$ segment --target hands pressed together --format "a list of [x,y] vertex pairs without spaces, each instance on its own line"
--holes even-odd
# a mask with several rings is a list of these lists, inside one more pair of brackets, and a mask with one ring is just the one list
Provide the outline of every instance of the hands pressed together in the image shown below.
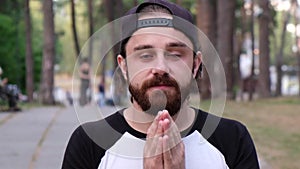
[[180,132],[172,118],[169,114],[167,110],[163,110],[158,113],[148,130],[147,133],[146,143],[144,149],[144,158],[143,163],[144,169],[185,169],[185,151],[183,141],[182,143]]

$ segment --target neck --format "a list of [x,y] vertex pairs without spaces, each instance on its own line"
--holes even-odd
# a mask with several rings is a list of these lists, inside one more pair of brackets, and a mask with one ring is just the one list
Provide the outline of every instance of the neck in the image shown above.
[[[152,123],[155,117],[153,115],[143,112],[140,107],[134,103],[133,104],[133,105],[127,108],[124,112],[124,116],[128,124],[134,129],[140,132],[145,133],[146,133],[148,129]],[[182,107],[177,114],[172,117],[180,131],[183,131],[192,125],[195,117],[195,112],[192,108],[188,107],[187,103],[185,101],[182,106]]]

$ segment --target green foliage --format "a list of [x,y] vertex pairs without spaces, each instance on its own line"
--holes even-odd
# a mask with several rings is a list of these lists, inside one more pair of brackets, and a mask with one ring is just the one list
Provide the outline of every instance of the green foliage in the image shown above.
[[20,58],[18,53],[19,49],[19,44],[18,29],[14,20],[12,16],[0,14],[0,32],[1,36],[0,41],[0,57],[1,55],[0,65],[4,71],[3,77],[7,77],[8,78],[10,83],[19,83],[18,79],[18,75],[20,74],[18,70],[19,68],[17,62],[19,58]]
[[[26,78],[25,43],[26,36],[25,32],[24,11],[24,0],[1,0],[0,5],[0,36],[1,34],[0,43],[0,65],[4,71],[2,77],[6,77],[9,79],[9,83],[17,84],[23,92],[25,92],[26,84]],[[31,1],[30,6],[31,10],[32,30],[32,49],[34,66],[33,68],[34,76],[34,80],[35,90],[37,90],[39,86],[41,74],[42,65],[43,45],[43,32],[42,3],[39,1]],[[62,56],[63,46],[59,40],[59,37],[64,34],[64,31],[59,30],[56,34],[56,51],[55,62],[58,63],[62,60]],[[57,1],[55,3],[54,10],[57,12],[60,7],[65,5],[68,1]]]
[[[275,64],[275,58],[279,51],[281,41],[282,41],[281,37],[283,26],[283,21],[286,14],[286,12],[281,12],[277,12],[277,13],[272,15],[275,16],[275,17],[273,22],[274,26],[272,30],[272,35],[270,39],[271,59],[272,64]],[[294,57],[294,53],[292,51],[292,47],[295,43],[295,39],[291,33],[287,31],[286,33],[285,40],[285,44],[283,52],[284,64],[291,65],[297,63],[297,58]],[[292,21],[291,19],[289,23]]]
[[242,18],[242,12],[241,10],[244,4],[244,0],[238,0],[236,1],[235,16],[235,29],[240,32],[242,32],[243,21]]

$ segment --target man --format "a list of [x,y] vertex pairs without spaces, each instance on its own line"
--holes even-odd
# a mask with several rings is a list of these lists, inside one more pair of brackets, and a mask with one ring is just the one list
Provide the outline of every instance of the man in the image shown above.
[[[203,168],[208,169],[221,168],[244,169],[254,169],[259,168],[255,148],[251,138],[245,126],[235,121],[217,117],[196,109],[189,107],[188,101],[192,80],[196,78],[201,64],[201,55],[200,48],[196,33],[197,32],[187,25],[192,23],[192,16],[186,9],[164,0],[149,0],[132,9],[127,13],[135,15],[124,20],[122,26],[123,40],[121,44],[121,51],[117,58],[118,62],[123,74],[129,85],[129,90],[132,96],[132,106],[119,111],[103,120],[84,124],[75,130],[68,144],[65,154],[62,168],[118,168],[133,169],[137,168],[152,169],[194,169]],[[213,134],[205,136],[207,140],[201,134],[205,121],[209,118],[214,120],[219,118],[219,123]]]
[[82,107],[83,106],[90,102],[90,97],[89,99],[90,93],[89,94],[90,86],[90,82],[91,74],[90,65],[88,59],[89,58],[83,58],[79,69],[79,75],[81,83],[80,84],[80,94],[79,103]]
[[17,105],[17,101],[19,97],[19,90],[17,86],[16,85],[8,84],[8,78],[5,78],[1,79],[1,76],[3,72],[2,68],[0,66],[0,96],[2,99],[6,99],[8,100],[8,104],[9,108],[8,111],[16,112],[21,110]]

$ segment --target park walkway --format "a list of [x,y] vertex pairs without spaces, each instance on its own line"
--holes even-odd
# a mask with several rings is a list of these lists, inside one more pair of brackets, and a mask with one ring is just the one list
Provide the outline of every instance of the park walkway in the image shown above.
[[[74,107],[47,107],[33,108],[29,110],[25,110],[21,112],[13,113],[0,112],[0,169],[57,169],[61,168],[61,164],[65,148],[71,133],[80,123],[95,118],[99,118],[99,109],[94,106],[88,106],[82,109],[77,109],[76,114]],[[112,107],[103,107],[100,112],[112,112],[116,109]],[[262,169],[270,169],[270,168],[262,166]],[[94,110],[98,110],[96,114]],[[102,115],[106,116],[107,114]]]
[[[21,112],[13,113],[0,112],[0,169],[57,169],[61,168],[61,163],[66,145],[72,131],[79,125],[79,121],[73,107],[43,107],[39,108],[34,108],[29,110],[25,110]],[[111,109],[109,106],[103,109]]]

